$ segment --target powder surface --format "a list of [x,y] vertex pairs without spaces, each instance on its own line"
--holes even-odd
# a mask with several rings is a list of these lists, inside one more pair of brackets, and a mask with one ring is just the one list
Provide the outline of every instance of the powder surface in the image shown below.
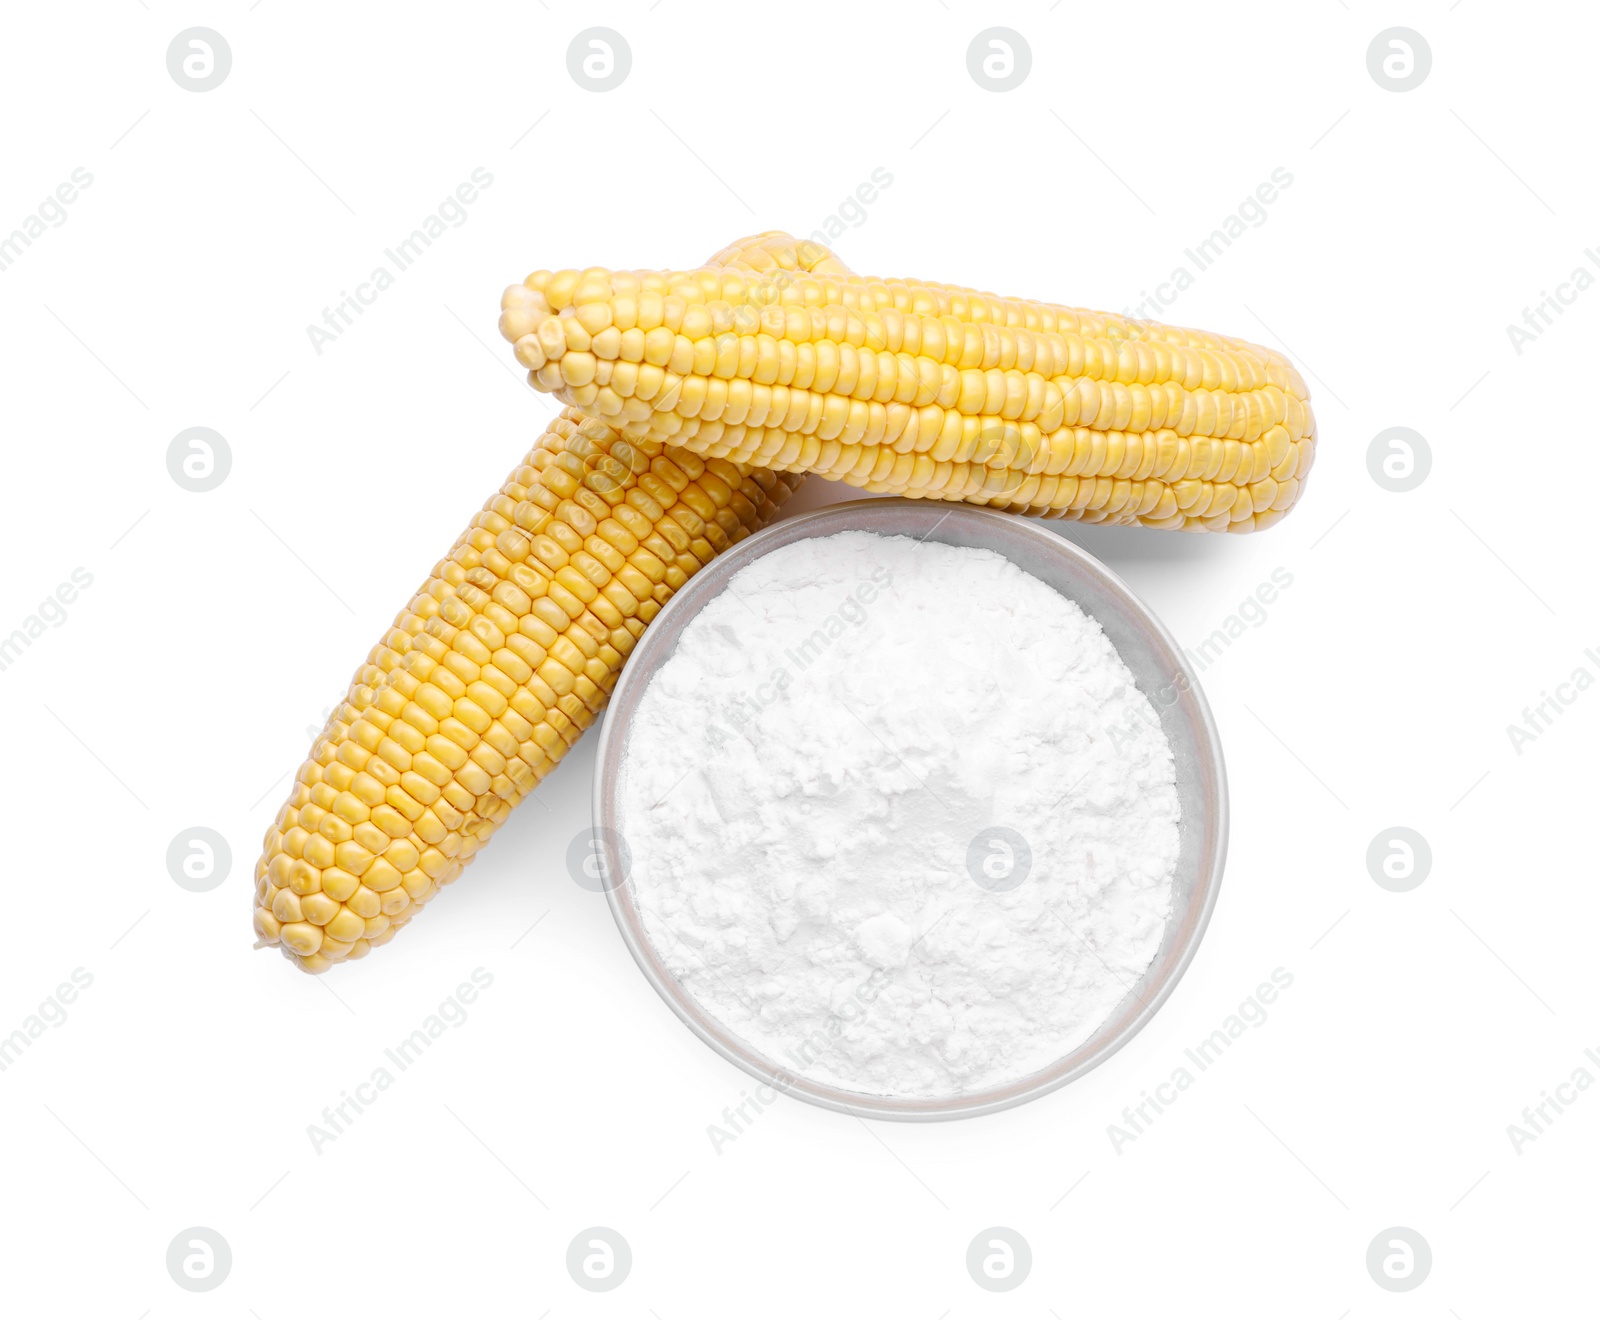
[[1023,1077],[1054,1062],[1090,1036],[1147,970],[1162,940],[1180,841],[1173,757],[1155,712],[1098,624],[1054,590],[992,552],[854,531],[780,547],[744,568],[692,621],[640,700],[621,767],[622,830],[632,854],[630,878],[648,937],[679,982],[707,1011],[783,1070],[860,1093],[925,1098],[964,1095]]

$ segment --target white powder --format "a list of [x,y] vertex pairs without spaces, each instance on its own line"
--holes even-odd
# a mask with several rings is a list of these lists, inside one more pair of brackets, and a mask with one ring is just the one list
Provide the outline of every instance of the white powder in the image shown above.
[[996,553],[856,532],[792,543],[750,564],[690,624],[640,700],[622,763],[622,828],[634,858],[630,878],[649,938],[680,983],[710,1014],[786,1071],[857,1092],[923,1098],[967,1094],[1023,1077],[1052,1063],[1089,1037],[1148,969],[1162,939],[1180,841],[1173,757],[1154,711],[1100,627],[1073,603]]

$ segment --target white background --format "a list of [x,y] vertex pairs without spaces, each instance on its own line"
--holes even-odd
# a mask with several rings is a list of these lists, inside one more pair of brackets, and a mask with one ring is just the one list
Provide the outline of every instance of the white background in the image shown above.
[[[1,1075],[0,1296],[14,1315],[187,1316],[690,1315],[1101,1316],[1491,1316],[1592,1310],[1593,1174],[1600,1151],[1600,1093],[1586,1092],[1519,1153],[1506,1129],[1600,1047],[1592,968],[1595,689],[1518,755],[1506,728],[1600,646],[1593,591],[1593,373],[1600,292],[1586,293],[1519,356],[1505,330],[1600,243],[1591,143],[1596,16],[1578,5],[1299,3],[570,4],[344,6],[124,1],[10,8],[0,49],[3,235],[81,166],[94,182],[0,278],[6,508],[0,634],[82,566],[94,582],[1,677],[6,890],[0,1034],[18,1027],[79,966],[94,984]],[[1230,759],[1234,839],[1219,906],[1196,962],[1151,1027],[1094,1075],[1015,1112],[925,1127],[862,1122],[782,1099],[718,1154],[705,1132],[751,1083],[684,1030],[634,968],[602,900],[569,880],[564,853],[587,819],[593,744],[581,745],[454,888],[390,946],[318,980],[249,945],[251,866],[287,778],[367,648],[554,410],[525,387],[494,327],[501,287],[539,266],[690,266],[753,230],[814,230],[880,165],[894,182],[834,246],[851,267],[1117,310],[1131,306],[1281,165],[1294,183],[1165,316],[1288,350],[1311,384],[1321,432],[1317,469],[1291,518],[1255,538],[1055,527],[1109,561],[1192,648],[1278,567],[1294,584],[1202,674]],[[1295,978],[1268,1017],[1120,1154],[1106,1130],[1278,966]],[[320,356],[305,330],[480,165],[494,182],[449,233]],[[467,1017],[320,1154],[305,1131],[479,966],[494,978]],[[582,1292],[564,1268],[567,1242],[591,1224],[623,1233],[635,1264],[617,1292]],[[964,1267],[968,1241],[993,1224],[1029,1239],[1033,1274],[1011,1294],[981,1292]],[[1374,1234],[1402,1224],[1432,1244],[1432,1276],[1405,1296],[1380,1290],[1363,1263]],[[594,23],[624,34],[634,65],[615,92],[583,91],[566,72],[567,43]],[[228,1240],[233,1271],[214,1293],[182,1292],[164,1267],[169,1241],[198,1224]],[[234,853],[226,884],[195,895],[168,878],[167,844],[195,824],[219,830]],[[1398,824],[1428,838],[1433,871],[1413,893],[1385,892],[1367,874],[1368,842]],[[986,92],[966,72],[968,42],[995,23],[1024,34],[1033,70],[1014,92]],[[1418,490],[1394,495],[1368,476],[1368,442],[1397,424],[1427,437],[1434,467]],[[194,495],[168,477],[167,444],[191,425],[223,433],[234,465],[219,489]],[[1434,53],[1428,80],[1398,95],[1368,76],[1367,45],[1393,24],[1420,30]],[[168,76],[167,44],[193,24],[222,32],[234,55],[228,79],[197,95]],[[839,496],[814,479],[797,508]]]

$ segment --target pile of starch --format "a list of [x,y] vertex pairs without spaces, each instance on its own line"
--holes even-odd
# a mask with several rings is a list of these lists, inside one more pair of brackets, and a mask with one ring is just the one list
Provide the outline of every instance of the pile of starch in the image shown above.
[[630,880],[649,940],[690,996],[782,1070],[863,1094],[924,1098],[966,1095],[1024,1077],[1056,1061],[1090,1036],[1147,971],[1162,941],[1180,843],[1173,755],[1153,709],[1101,628],[1072,602],[993,551],[851,532],[788,544],[747,565],[691,622],[639,701],[622,765],[622,830],[632,854]]

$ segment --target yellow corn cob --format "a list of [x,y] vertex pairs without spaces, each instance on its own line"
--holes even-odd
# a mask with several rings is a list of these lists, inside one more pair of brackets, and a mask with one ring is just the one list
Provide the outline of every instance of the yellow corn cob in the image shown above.
[[[713,556],[770,521],[801,479],[699,456],[645,437],[630,442],[608,425],[568,409],[556,418],[372,651],[298,772],[293,790],[268,831],[256,870],[254,925],[261,943],[278,944],[302,969],[316,973],[386,942],[443,886],[448,885],[521,799],[533,790],[601,711],[629,651],[662,604]],[[819,248],[809,256],[815,268],[843,269]]]
[[501,329],[536,386],[638,441],[670,443],[704,456],[790,472],[816,472],[880,494],[961,500],[1050,517],[1193,530],[1247,531],[1268,526],[1292,506],[1313,460],[1315,431],[1305,383],[1283,355],[1238,339],[932,283],[865,278],[803,260],[809,244],[771,233],[736,244],[739,260],[688,272],[537,271],[505,292]]
[[384,943],[461,868],[598,715],[637,637],[674,590],[716,554],[772,519],[794,480],[645,442],[628,442],[606,425],[567,410],[554,422],[375,647],[298,773],[293,792],[268,831],[257,871],[255,926],[262,941],[280,944],[309,972]]

